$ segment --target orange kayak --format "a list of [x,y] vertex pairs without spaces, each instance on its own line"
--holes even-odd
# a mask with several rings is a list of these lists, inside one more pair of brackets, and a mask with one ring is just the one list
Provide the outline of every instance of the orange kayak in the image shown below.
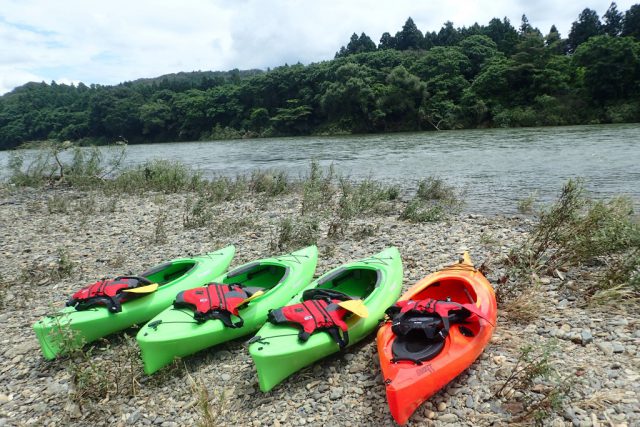
[[493,288],[483,274],[474,268],[466,252],[463,260],[427,276],[406,292],[388,314],[392,317],[379,330],[377,336],[377,346],[391,414],[398,424],[404,424],[419,406],[466,369],[478,358],[490,340],[496,323],[497,307]]

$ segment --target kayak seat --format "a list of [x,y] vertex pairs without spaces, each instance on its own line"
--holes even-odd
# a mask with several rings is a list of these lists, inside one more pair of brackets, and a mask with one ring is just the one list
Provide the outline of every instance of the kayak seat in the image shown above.
[[423,331],[415,330],[403,336],[396,336],[392,344],[392,350],[394,357],[394,361],[399,361],[404,360],[419,363],[430,360],[437,356],[442,350],[446,341],[438,335],[431,340],[427,339]]

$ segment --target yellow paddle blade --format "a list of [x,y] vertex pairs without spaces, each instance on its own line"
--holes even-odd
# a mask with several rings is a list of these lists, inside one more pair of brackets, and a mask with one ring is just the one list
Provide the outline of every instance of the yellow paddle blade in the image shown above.
[[338,305],[343,308],[362,318],[367,318],[369,315],[368,310],[366,306],[362,301],[363,300],[353,300],[341,301]]
[[473,266],[473,264],[472,262],[469,254],[468,251],[465,251],[463,254],[463,262],[461,263],[466,264],[472,266]]
[[146,294],[154,292],[157,290],[159,285],[157,283],[153,283],[155,284],[152,284],[140,287],[128,289],[124,289],[122,292],[141,294]]
[[241,302],[240,305],[243,305],[251,301],[264,294],[264,291],[260,290],[259,290],[252,295]]

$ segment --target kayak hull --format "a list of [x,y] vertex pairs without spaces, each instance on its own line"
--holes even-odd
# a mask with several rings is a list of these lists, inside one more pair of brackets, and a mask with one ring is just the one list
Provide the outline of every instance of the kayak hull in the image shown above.
[[480,315],[473,315],[462,325],[452,325],[448,336],[440,353],[432,359],[419,364],[409,361],[398,361],[394,363],[392,347],[395,336],[392,331],[390,322],[385,323],[377,333],[377,346],[389,407],[394,420],[399,424],[404,425],[416,409],[423,403],[471,365],[481,354],[491,338],[496,323],[497,309],[494,291],[487,279],[470,264],[455,264],[424,278],[407,291],[399,300],[417,300],[429,298],[444,300],[449,297],[454,302],[475,304]]
[[159,314],[140,330],[136,338],[141,349],[145,373],[151,374],[171,363],[177,357],[184,357],[218,344],[254,333],[266,322],[269,310],[281,306],[287,302],[312,280],[317,262],[317,247],[311,246],[302,250],[277,257],[264,259],[243,265],[211,281],[222,283],[240,283],[245,286],[267,286],[263,295],[250,302],[246,307],[239,309],[244,325],[236,328],[225,327],[221,320],[208,320],[202,323],[195,322],[192,309],[170,307]]
[[[370,258],[346,264],[330,271],[311,283],[306,289],[325,287],[342,291],[352,296],[361,297],[369,312],[368,318],[362,318],[352,315],[346,321],[348,326],[349,342],[348,346],[355,344],[375,330],[386,309],[394,303],[400,294],[402,283],[402,265],[399,252],[396,248],[390,248]],[[307,341],[303,342],[298,339],[299,328],[293,325],[266,323],[258,332],[249,348],[250,354],[254,361],[258,375],[260,389],[264,392],[269,391],[285,379],[302,368],[339,351],[339,346],[327,332],[317,332],[311,335]],[[375,274],[378,283],[374,290],[365,295],[358,295],[359,280],[361,285],[366,283],[366,276]],[[360,279],[353,279],[351,286],[348,279],[336,287],[328,287],[331,280],[337,280],[350,274],[354,275],[360,270]],[[287,304],[288,305],[299,303],[302,299],[302,291]],[[367,271],[374,272],[368,275]]]
[[45,358],[52,360],[68,346],[89,343],[108,335],[138,324],[144,323],[159,313],[172,303],[178,292],[198,286],[211,280],[226,271],[235,253],[234,246],[229,246],[218,251],[191,258],[175,259],[152,268],[141,275],[160,284],[156,291],[122,304],[122,310],[118,313],[112,313],[105,307],[96,307],[78,312],[74,307],[66,307],[54,315],[45,317],[36,322],[33,327]]

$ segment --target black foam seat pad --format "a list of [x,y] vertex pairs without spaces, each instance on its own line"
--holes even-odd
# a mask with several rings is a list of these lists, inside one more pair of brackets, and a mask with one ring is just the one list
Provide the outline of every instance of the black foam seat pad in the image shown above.
[[428,340],[423,331],[415,330],[404,336],[396,336],[392,344],[392,350],[395,360],[409,360],[417,362],[427,361],[432,359],[438,355],[442,350],[446,341],[440,337],[436,337],[432,340]]

